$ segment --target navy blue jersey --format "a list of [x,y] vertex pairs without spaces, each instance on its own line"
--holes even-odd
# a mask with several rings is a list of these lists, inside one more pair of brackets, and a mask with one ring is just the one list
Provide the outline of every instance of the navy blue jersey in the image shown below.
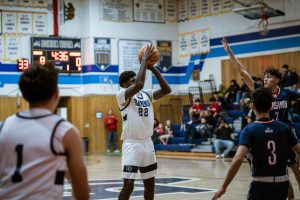
[[286,175],[286,169],[288,157],[288,153],[289,147],[292,147],[297,144],[297,139],[295,135],[287,125],[281,122],[274,120],[270,118],[264,118],[254,122],[246,126],[242,131],[240,138],[239,145],[246,146],[249,150],[253,158],[252,163],[252,176],[279,176]]
[[[291,119],[290,109],[291,105],[291,101],[298,100],[296,99],[300,98],[300,93],[289,89],[282,89],[280,87],[278,93],[274,94],[273,93],[272,107],[269,113],[271,118],[275,120],[281,121],[285,123],[290,126],[294,124],[293,123]],[[255,89],[261,87],[263,87],[262,86],[256,83],[254,85]]]

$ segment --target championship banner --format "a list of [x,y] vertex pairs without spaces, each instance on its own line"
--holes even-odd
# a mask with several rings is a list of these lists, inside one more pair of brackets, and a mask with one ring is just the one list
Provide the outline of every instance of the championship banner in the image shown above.
[[201,32],[198,31],[190,33],[190,54],[195,55],[200,54],[200,40],[199,42],[200,37],[200,33]]
[[206,30],[202,30],[200,33],[200,54],[205,54],[209,52],[210,52],[210,42],[209,29],[204,29]]
[[222,7],[221,0],[211,0],[211,14],[217,15],[215,14],[220,14],[222,10]]
[[34,0],[34,5],[33,3],[34,7],[47,8],[48,8],[48,0]]
[[180,34],[179,37],[179,57],[185,57],[190,56],[189,47],[189,34],[187,33],[182,33],[184,34]]
[[3,35],[0,35],[0,61],[3,62],[4,60],[4,40]]
[[33,13],[33,34],[38,35],[47,35],[47,14],[45,13]]
[[189,19],[194,19],[199,18],[200,8],[199,1],[197,0],[189,0]]
[[231,0],[223,0],[222,3],[222,12],[231,12],[233,8],[233,1]]
[[34,0],[19,0],[18,5],[18,6],[23,7],[33,7],[34,3]]
[[200,16],[203,17],[204,17],[210,14],[210,0],[200,0]]
[[165,21],[168,22],[177,22],[178,20],[178,6],[177,2],[179,1],[169,0],[165,0]]
[[157,64],[163,71],[167,71],[172,65],[172,42],[170,41],[157,41],[157,47],[160,54],[160,58],[158,64]]
[[17,33],[17,13],[15,12],[11,12],[3,11],[2,14],[2,32],[5,33]]
[[178,21],[181,22],[185,21],[189,19],[188,16],[188,8],[189,10],[188,4],[188,0],[179,0],[178,3]]
[[101,70],[104,71],[111,63],[111,42],[109,38],[94,38],[94,62],[97,67]]
[[32,34],[32,13],[20,13],[22,12],[18,13],[18,33],[25,34]]
[[20,55],[20,40],[17,36],[7,35],[5,37],[5,56],[4,60],[6,61],[10,61],[14,62],[18,60],[21,56]]
[[3,7],[4,6],[17,6],[18,4],[18,0],[2,0]]
[[115,1],[107,0],[98,0],[99,4],[99,19],[102,20],[119,21],[132,22],[133,20],[133,7],[132,0],[113,0]]
[[164,0],[150,0],[152,1],[146,0],[134,0],[134,21],[143,22],[165,23],[164,9]]

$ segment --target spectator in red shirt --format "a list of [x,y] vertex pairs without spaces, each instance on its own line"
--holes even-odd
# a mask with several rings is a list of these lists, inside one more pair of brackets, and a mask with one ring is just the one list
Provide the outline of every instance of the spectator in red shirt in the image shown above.
[[109,113],[104,119],[104,123],[106,128],[107,138],[107,151],[109,154],[110,150],[110,144],[112,144],[113,145],[114,153],[118,153],[120,152],[117,145],[117,124],[118,120],[116,116],[113,113],[112,109],[109,109]]
[[193,124],[191,123],[196,122],[198,123],[200,119],[201,110],[202,112],[204,109],[204,107],[199,98],[197,98],[194,101],[194,103],[191,107],[189,111],[189,116],[190,120],[189,124]]

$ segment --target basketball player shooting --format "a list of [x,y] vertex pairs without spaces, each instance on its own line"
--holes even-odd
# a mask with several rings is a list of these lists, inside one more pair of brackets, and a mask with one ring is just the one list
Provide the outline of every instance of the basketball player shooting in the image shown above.
[[[119,83],[122,88],[116,95],[121,114],[123,121],[123,128],[121,140],[123,140],[122,153],[122,177],[124,180],[123,187],[119,195],[119,200],[128,200],[134,188],[134,182],[139,171],[144,184],[144,200],[150,200],[154,199],[155,177],[157,173],[157,162],[155,154],[154,147],[151,137],[153,133],[154,117],[152,101],[163,97],[171,92],[171,89],[166,81],[157,69],[152,65],[146,65],[153,55],[153,49],[156,48],[152,45],[148,45],[142,54],[141,65],[137,75],[132,71],[126,71],[122,72],[119,78]],[[146,74],[146,69],[150,70],[156,77],[161,88],[157,90],[149,89],[143,90]]]
[[[267,68],[264,73],[264,86],[260,85],[255,82],[254,81],[241,63],[240,63],[232,52],[225,38],[221,41],[224,47],[230,58],[230,59],[238,73],[239,73],[247,85],[252,91],[257,88],[262,87],[269,88],[272,92],[273,99],[272,102],[272,106],[270,112],[270,117],[274,119],[274,120],[278,120],[284,123],[289,126],[293,133],[296,135],[296,131],[295,130],[294,125],[291,119],[290,108],[291,102],[300,98],[300,93],[289,89],[284,89],[279,87],[279,84],[282,78],[282,75],[279,70],[273,67]],[[300,178],[299,165],[297,161],[295,153],[290,149],[289,152],[288,166],[291,167],[300,188]],[[294,199],[293,189],[291,184],[289,182],[289,192],[288,199]]]

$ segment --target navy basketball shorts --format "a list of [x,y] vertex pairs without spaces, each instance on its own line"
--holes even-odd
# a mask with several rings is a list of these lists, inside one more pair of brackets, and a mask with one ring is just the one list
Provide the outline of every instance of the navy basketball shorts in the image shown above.
[[286,200],[288,193],[288,181],[284,182],[279,182],[273,183],[261,182],[253,181],[250,183],[250,187],[247,200],[268,200],[266,199],[275,200]]
[[157,162],[154,147],[152,140],[140,141],[125,140],[123,143],[122,150],[122,176],[120,176],[124,179],[135,179],[139,178],[138,176],[138,172],[140,172],[140,177],[143,179],[148,179],[156,176],[157,174]]

